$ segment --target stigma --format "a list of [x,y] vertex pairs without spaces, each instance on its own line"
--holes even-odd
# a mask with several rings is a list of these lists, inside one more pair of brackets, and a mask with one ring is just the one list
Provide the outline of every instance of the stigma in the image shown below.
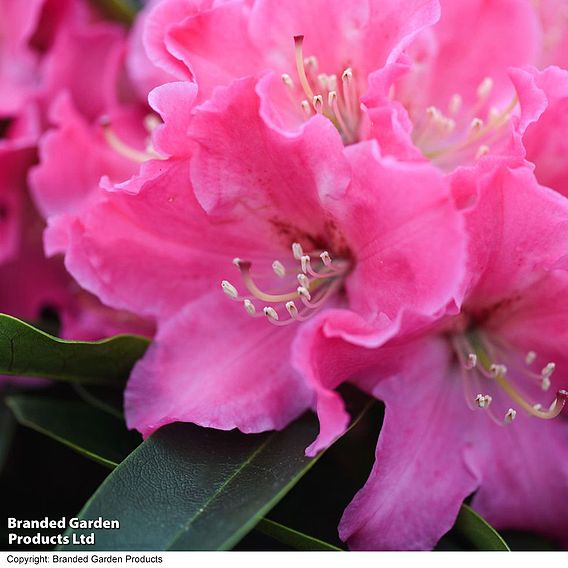
[[[221,282],[222,291],[232,300],[242,303],[245,311],[250,317],[264,317],[273,325],[282,326],[306,320],[327,304],[330,299],[339,291],[350,269],[350,262],[343,259],[332,260],[329,251],[314,251],[305,253],[300,243],[293,243],[289,257],[283,261],[275,260],[271,263],[270,270],[258,270],[253,277],[253,265],[251,261],[238,258],[233,259],[233,263],[239,272],[242,283],[246,289],[246,293],[241,294],[233,284],[226,279]],[[257,280],[257,275],[269,289],[264,289]]]
[[[476,331],[470,332],[453,337],[452,343],[460,364],[465,398],[467,404],[472,410],[481,409],[498,425],[505,425],[513,423],[520,409],[529,416],[546,420],[555,418],[560,415],[568,399],[568,392],[560,388],[553,399],[544,400],[552,384],[551,378],[557,366],[553,361],[542,362],[535,351],[529,351],[525,354],[519,354],[509,346],[504,346],[496,339]],[[500,404],[501,410],[496,409]]]
[[328,74],[319,72],[317,58],[312,55],[306,58],[303,51],[304,36],[294,36],[294,42],[295,52],[296,82],[289,73],[282,74],[282,83],[289,93],[291,102],[301,114],[304,119],[308,119],[318,114],[326,117],[334,124],[346,145],[357,142],[359,135],[360,111],[357,84],[353,69],[349,67],[339,70],[340,74]]
[[413,134],[414,143],[420,148],[424,156],[440,164],[470,161],[476,161],[489,153],[494,145],[500,142],[505,127],[509,124],[514,111],[519,102],[516,95],[507,103],[501,106],[489,106],[488,101],[493,89],[493,80],[486,76],[479,84],[476,90],[476,102],[470,107],[464,108],[462,95],[456,93],[451,97],[446,109],[431,106],[413,116],[414,127]]

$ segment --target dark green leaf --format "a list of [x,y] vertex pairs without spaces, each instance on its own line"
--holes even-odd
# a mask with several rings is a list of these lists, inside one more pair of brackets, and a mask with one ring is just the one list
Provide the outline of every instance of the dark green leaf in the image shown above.
[[95,384],[110,384],[121,385],[126,381],[135,362],[143,355],[150,342],[145,337],[122,335],[95,342],[66,341],[56,338],[8,315],[0,314],[0,374],[40,377],[57,380]]
[[139,8],[140,8],[139,3],[135,0],[90,0],[103,12],[109,17],[127,24],[131,24],[133,21]]
[[474,545],[476,549],[487,551],[510,551],[509,547],[496,530],[476,512],[472,508],[463,503],[454,528],[454,530]]
[[0,398],[0,473],[3,468],[10,449],[15,427],[15,425],[13,416],[9,409],[6,405],[4,399]]
[[[310,459],[304,456],[304,450],[314,439],[318,431],[317,420],[310,414],[306,414],[281,432],[246,435],[236,431],[227,432],[199,427],[189,424],[173,424],[161,429],[147,440],[113,471],[78,515],[85,520],[101,517],[120,520],[120,530],[96,530],[96,550],[224,550],[232,548],[297,482],[315,463],[319,457]],[[359,408],[359,417],[369,408],[368,403],[364,409]]]
[[257,530],[270,537],[297,550],[312,551],[341,551],[342,549],[313,537],[312,537],[266,518],[260,521],[256,527]]
[[118,419],[123,420],[123,393],[115,388],[93,385],[75,384],[74,388],[79,397],[92,406],[110,414]]
[[19,422],[64,444],[78,452],[102,464],[112,468],[116,467],[141,441],[140,436],[127,430],[123,422],[114,417],[83,402],[67,401],[46,398],[35,395],[19,395],[9,397],[7,402]]

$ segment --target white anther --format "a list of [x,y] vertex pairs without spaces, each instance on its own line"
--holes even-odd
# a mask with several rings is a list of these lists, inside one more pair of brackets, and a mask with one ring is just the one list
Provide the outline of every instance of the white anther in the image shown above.
[[542,410],[542,404],[538,403],[536,404],[534,404],[533,407],[534,410],[538,411]]
[[553,362],[549,362],[541,371],[541,376],[544,378],[549,378],[553,373],[555,369],[555,363]]
[[476,153],[475,159],[479,159],[488,154],[491,148],[487,145],[480,145]]
[[541,380],[541,388],[543,391],[547,391],[549,390],[551,385],[551,381],[549,377],[548,376],[544,376]]
[[302,246],[298,243],[293,243],[292,245],[292,249],[293,255],[296,260],[301,260],[302,257],[304,253],[303,252]]
[[303,272],[306,274],[310,265],[310,257],[307,255],[303,255],[301,258],[301,267]]
[[256,314],[256,309],[254,305],[249,299],[245,299],[243,303],[244,307],[248,314],[252,316]]
[[337,98],[337,92],[334,90],[333,90],[328,93],[328,105],[332,108]]
[[515,409],[509,408],[505,415],[504,420],[505,424],[509,424],[513,422],[515,418],[517,413]]
[[507,368],[505,365],[501,364],[492,364],[490,367],[490,373],[494,376],[505,376],[507,373]]
[[290,75],[286,73],[285,73],[281,75],[282,82],[288,87],[293,88],[294,84],[293,85],[293,81]]
[[320,257],[325,266],[329,267],[332,263],[331,257],[327,251],[323,251],[320,255]]
[[223,280],[221,284],[223,290],[225,294],[229,296],[230,298],[235,299],[238,297],[238,292],[236,288],[229,282],[225,280]]
[[476,367],[477,363],[477,355],[474,353],[469,353],[468,356],[467,363],[467,367],[468,369],[472,369]]
[[530,351],[526,354],[525,361],[526,365],[531,365],[536,359],[537,355],[535,351]]
[[280,320],[278,314],[275,309],[269,306],[267,306],[263,308],[263,311],[265,315],[265,316],[276,321]]
[[281,278],[285,277],[286,273],[285,267],[284,266],[280,261],[276,260],[272,262],[272,268],[275,274]]
[[308,289],[302,286],[299,286],[297,289],[297,293],[301,296],[302,296],[308,300],[312,299]]
[[232,260],[233,265],[240,269],[240,267],[242,260],[240,258],[236,257]]
[[478,394],[476,397],[475,401],[478,407],[481,408],[486,408],[490,405],[492,401],[492,397],[490,395],[486,395]]
[[485,77],[478,86],[477,91],[477,96],[479,99],[484,100],[488,97],[493,87],[493,80],[489,77]]
[[311,115],[311,110],[309,102],[306,100],[302,100],[301,103],[301,107],[305,114],[309,115],[307,116]]
[[480,131],[483,127],[483,120],[477,117],[472,120],[472,121],[470,125],[470,131],[472,132],[476,132]]
[[342,76],[342,80],[351,80],[353,76],[353,73],[351,68],[347,68],[343,71]]
[[448,108],[450,114],[452,115],[456,115],[460,110],[462,106],[462,98],[459,94],[455,94],[451,97]]
[[323,105],[323,97],[320,95],[316,95],[315,97],[314,95],[312,102],[316,112],[321,112]]
[[440,110],[434,106],[431,106],[426,109],[427,116],[428,114],[429,119],[435,122],[439,122],[443,116]]
[[297,279],[300,285],[305,288],[309,290],[310,286],[309,278],[304,274],[302,273],[297,274]]
[[304,59],[304,65],[309,68],[311,68],[314,70],[316,70],[318,66],[317,58],[314,56],[309,56]]
[[289,300],[286,304],[286,308],[290,316],[295,320],[298,315],[298,310],[294,302]]

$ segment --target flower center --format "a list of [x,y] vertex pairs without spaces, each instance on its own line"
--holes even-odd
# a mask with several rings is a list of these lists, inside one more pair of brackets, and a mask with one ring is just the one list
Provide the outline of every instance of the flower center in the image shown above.
[[419,111],[412,117],[414,125],[413,141],[421,150],[424,156],[442,165],[448,162],[477,160],[490,152],[492,146],[499,142],[505,128],[509,123],[513,112],[518,103],[518,99],[516,95],[503,107],[491,106],[487,103],[493,87],[493,80],[487,76],[479,85],[476,92],[476,103],[470,108],[463,108],[461,95],[455,94],[451,97],[446,112],[434,106],[430,106],[424,111]]
[[304,36],[294,36],[296,69],[299,88],[289,74],[282,74],[282,80],[289,93],[293,105],[300,110],[306,119],[316,114],[320,114],[328,118],[335,126],[340,133],[345,145],[357,142],[359,135],[360,110],[356,82],[352,68],[347,68],[342,71],[340,79],[334,74],[318,73],[318,62],[315,56],[304,57],[303,50],[303,44]]
[[[223,280],[221,284],[223,290],[232,300],[242,302],[247,313],[253,317],[266,317],[273,325],[287,325],[296,321],[304,321],[318,311],[340,289],[344,279],[350,269],[350,261],[340,259],[333,261],[327,251],[314,251],[306,254],[299,243],[293,243],[291,257],[284,263],[279,260],[273,260],[269,274],[257,273],[267,285],[274,289],[269,292],[262,290],[253,276],[251,261],[234,258],[233,263],[239,271],[248,294],[240,295],[236,287],[227,280]],[[259,313],[254,301],[261,301],[264,305]],[[287,312],[288,318],[281,319]]]
[[[568,392],[562,389],[558,390],[553,401],[547,406],[538,401],[538,392],[542,395],[551,388],[551,378],[556,366],[554,362],[548,362],[537,365],[539,358],[534,350],[522,355],[510,347],[477,331],[470,331],[462,335],[457,335],[452,338],[454,349],[460,362],[465,398],[470,409],[481,409],[489,415],[491,419],[499,425],[511,423],[516,418],[517,412],[516,407],[521,409],[531,416],[543,419],[551,419],[557,417],[564,407],[568,398]],[[506,403],[503,419],[499,417],[494,408],[499,400]],[[509,407],[512,401],[514,407]]]

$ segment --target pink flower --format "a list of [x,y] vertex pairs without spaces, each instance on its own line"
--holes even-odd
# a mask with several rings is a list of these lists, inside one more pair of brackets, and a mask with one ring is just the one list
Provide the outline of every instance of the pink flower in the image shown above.
[[568,204],[562,196],[536,184],[528,169],[497,169],[478,177],[462,178],[455,188],[466,202],[474,195],[476,202],[465,214],[470,244],[465,296],[460,315],[448,316],[422,333],[395,337],[380,349],[370,349],[362,342],[359,348],[344,339],[346,329],[365,338],[366,330],[359,319],[344,312],[331,313],[297,339],[302,346],[294,362],[297,370],[311,373],[312,380],[329,389],[348,378],[386,403],[386,413],[377,448],[376,461],[367,483],[347,509],[340,525],[340,534],[354,549],[430,549],[453,524],[463,499],[474,493],[472,505],[497,528],[534,530],[566,542],[568,482],[568,424],[562,411],[568,396],[568,363],[565,346],[568,314],[566,260],[568,245]]
[[[103,21],[84,0],[45,0],[41,20],[33,34],[42,45],[42,58],[35,91],[28,95],[27,107],[39,110],[40,123],[48,128],[39,143],[40,164],[31,170],[30,183],[35,204],[45,217],[52,219],[78,212],[92,199],[103,174],[120,181],[137,171],[138,163],[118,152],[129,142],[144,149],[148,135],[143,119],[148,113],[147,104],[135,96],[123,69],[128,45],[125,31],[116,24]],[[75,339],[96,339],[122,332],[152,333],[152,325],[128,314],[112,311],[78,288],[66,273],[60,259],[45,259],[42,243],[41,227],[36,219],[33,237],[28,238],[29,246],[18,251],[18,260],[10,274],[4,267],[3,274],[27,282],[20,290],[26,290],[26,305],[7,304],[3,309],[14,315],[34,320],[39,318],[41,307],[48,306],[56,311],[62,322],[61,336]],[[57,274],[58,290],[57,301],[48,301],[42,298],[53,276]],[[103,116],[112,121],[112,130],[101,126],[100,121]],[[32,277],[42,267],[52,276]],[[21,194],[25,192],[23,182],[18,189]],[[144,59],[137,57],[142,68]]]
[[[306,320],[334,305],[357,312],[372,332],[367,340],[377,346],[390,335],[390,324],[404,307],[430,322],[454,304],[463,272],[461,217],[453,208],[443,174],[425,164],[399,164],[381,157],[373,142],[345,149],[333,125],[326,117],[314,116],[296,137],[273,129],[263,121],[256,81],[250,77],[216,90],[210,101],[191,110],[196,91],[192,83],[173,83],[154,90],[149,100],[166,123],[154,132],[155,150],[171,158],[143,163],[141,175],[107,193],[74,219],[67,217],[51,223],[47,241],[51,251],[66,252],[66,265],[78,282],[108,305],[158,320],[157,339],[133,373],[126,392],[127,422],[145,435],[172,421],[190,421],[204,426],[253,432],[282,427],[314,402],[320,391],[290,366],[294,339]],[[326,399],[317,402],[323,422],[320,438],[310,450],[311,454],[341,435],[348,419],[339,396],[322,392]]]
[[320,113],[332,120],[346,143],[352,143],[363,137],[367,126],[364,114],[359,106],[359,99],[366,91],[370,74],[396,58],[402,50],[420,30],[436,21],[439,15],[438,0],[409,0],[402,4],[391,0],[357,0],[349,2],[320,0],[311,1],[241,0],[223,3],[213,3],[209,0],[165,0],[149,15],[145,35],[145,44],[152,61],[180,80],[194,80],[198,87],[197,102],[209,99],[215,87],[228,84],[236,79],[252,76],[262,78],[256,89],[262,101],[260,114],[273,128],[296,133],[306,119]]
[[443,2],[440,21],[420,34],[409,46],[404,56],[373,75],[368,93],[362,100],[371,121],[370,135],[378,140],[384,153],[411,160],[431,160],[447,172],[463,166],[473,167],[499,161],[514,165],[522,164],[525,158],[536,165],[538,181],[568,195],[568,170],[562,157],[567,148],[564,133],[568,110],[566,99],[568,71],[551,68],[537,72],[545,64],[567,65],[563,49],[567,36],[566,3],[562,0],[546,0],[537,3],[513,0],[494,2],[448,0]]

